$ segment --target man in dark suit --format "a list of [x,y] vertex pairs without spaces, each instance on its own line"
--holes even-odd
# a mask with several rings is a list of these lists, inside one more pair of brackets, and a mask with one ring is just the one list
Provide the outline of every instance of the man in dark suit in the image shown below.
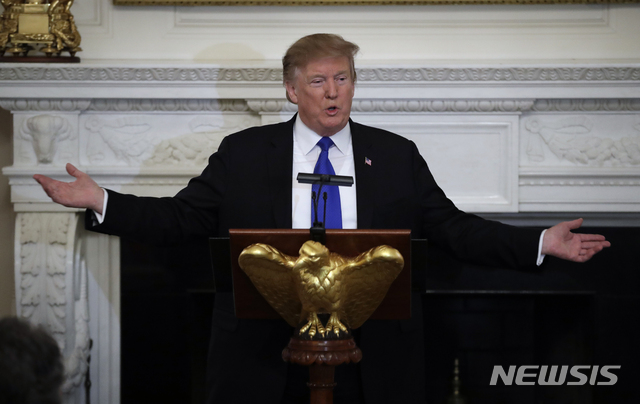
[[[298,114],[289,122],[244,130],[225,138],[201,175],[191,180],[188,186],[172,198],[144,198],[103,190],[86,174],[68,164],[67,171],[78,180],[71,183],[62,183],[40,175],[34,176],[53,200],[66,206],[88,208],[87,227],[93,230],[150,243],[173,243],[194,237],[225,236],[230,228],[276,228],[309,227],[311,223],[310,186],[295,183],[297,172],[310,172],[321,153],[316,141],[329,136],[333,141],[327,152],[337,174],[355,176],[355,187],[340,191],[341,226],[345,228],[410,228],[413,237],[427,238],[463,259],[485,264],[515,267],[533,266],[547,254],[583,263],[609,244],[599,235],[574,234],[570,231],[580,226],[581,220],[561,223],[545,231],[513,227],[482,219],[458,210],[437,185],[413,142],[386,131],[357,124],[349,119],[356,78],[353,60],[358,47],[336,35],[318,34],[302,38],[292,45],[283,59],[283,74],[287,98],[298,106]],[[238,320],[234,316],[230,297],[219,294],[216,298],[209,363],[210,367],[211,402],[300,402],[306,392],[299,392],[298,373],[279,358],[292,332],[284,322]],[[421,322],[419,311],[414,311],[414,319],[398,322],[369,332],[365,323],[359,343],[370,359],[362,363],[361,371],[349,366],[337,376],[336,402],[424,402],[424,388]],[[412,356],[416,360],[399,368],[392,366],[395,360]],[[344,385],[357,387],[341,391]]]

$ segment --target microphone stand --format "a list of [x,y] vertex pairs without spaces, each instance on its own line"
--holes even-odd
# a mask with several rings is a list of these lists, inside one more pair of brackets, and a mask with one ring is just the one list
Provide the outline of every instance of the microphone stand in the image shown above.
[[312,201],[314,220],[310,231],[311,239],[321,243],[324,245],[326,241],[326,233],[325,222],[318,222],[318,204],[320,195],[323,195],[324,205],[324,211],[323,216],[326,222],[326,210],[327,194],[326,192],[322,193],[322,188],[325,184],[339,186],[353,186],[353,177],[349,176],[344,176],[321,174],[298,173],[297,179],[299,183],[318,184],[319,186],[317,195],[314,190],[312,193]]

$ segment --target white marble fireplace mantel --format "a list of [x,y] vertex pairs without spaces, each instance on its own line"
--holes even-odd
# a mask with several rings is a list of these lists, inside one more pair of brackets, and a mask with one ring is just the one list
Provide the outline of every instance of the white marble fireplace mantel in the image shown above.
[[[18,315],[49,326],[63,349],[71,376],[65,386],[68,403],[84,401],[83,379],[90,353],[91,403],[119,403],[119,239],[83,231],[81,213],[52,204],[31,177],[35,172],[65,179],[64,163],[71,162],[92,175],[103,187],[144,195],[172,195],[202,169],[225,135],[247,127],[286,120],[295,112],[295,107],[285,101],[280,69],[274,66],[224,67],[207,65],[149,64],[116,61],[75,64],[3,64],[0,69],[0,106],[13,114],[14,165],[2,170],[10,180],[12,201],[16,212],[15,268]],[[352,112],[353,120],[391,130],[415,141],[443,189],[464,210],[493,215],[556,215],[560,212],[625,213],[637,218],[640,207],[640,66],[636,65],[489,65],[371,66],[360,68]]]

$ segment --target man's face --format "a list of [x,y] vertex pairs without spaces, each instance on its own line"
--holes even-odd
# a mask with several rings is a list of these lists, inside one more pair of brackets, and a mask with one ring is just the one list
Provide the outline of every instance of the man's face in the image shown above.
[[348,57],[330,57],[311,61],[303,68],[298,69],[293,82],[286,82],[287,93],[291,101],[298,105],[299,117],[305,125],[321,136],[331,136],[345,127],[348,123],[354,91],[354,84],[351,75]]

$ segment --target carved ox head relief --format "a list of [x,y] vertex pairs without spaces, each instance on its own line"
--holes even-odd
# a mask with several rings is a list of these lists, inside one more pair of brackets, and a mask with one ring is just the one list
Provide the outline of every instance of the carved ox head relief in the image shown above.
[[21,132],[24,139],[31,141],[39,163],[48,164],[52,162],[57,147],[57,143],[69,137],[71,133],[71,126],[66,119],[58,116],[46,115],[40,115],[24,120]]

